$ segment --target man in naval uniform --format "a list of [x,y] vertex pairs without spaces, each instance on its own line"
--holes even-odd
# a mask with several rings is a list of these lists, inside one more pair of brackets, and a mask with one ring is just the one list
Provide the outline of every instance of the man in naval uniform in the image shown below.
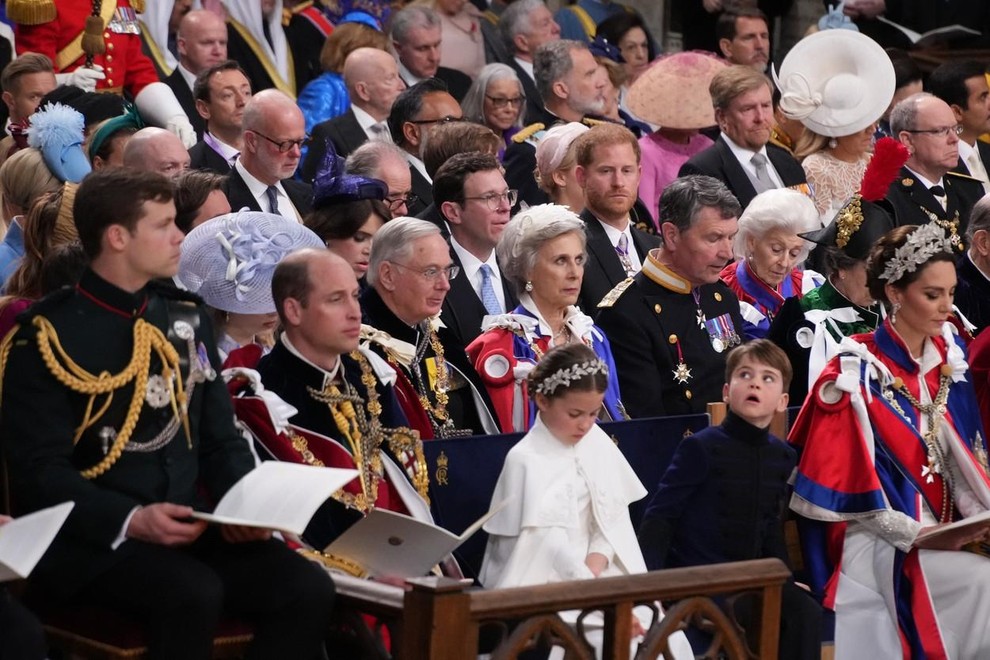
[[897,104],[891,113],[890,120],[892,135],[907,147],[910,155],[900,174],[888,190],[887,201],[893,206],[895,226],[924,224],[935,222],[943,226],[961,255],[964,249],[964,237],[972,207],[983,195],[982,181],[954,171],[959,161],[959,135],[961,131],[953,111],[944,101],[930,94],[920,93],[909,97]]
[[[93,3],[74,0],[38,0],[9,7],[8,15],[15,24],[17,53],[34,52],[46,55],[53,62],[59,84],[70,84],[88,91],[126,93],[134,102],[143,118],[148,122],[176,133],[188,149],[196,143],[196,133],[171,88],[160,81],[153,62],[143,53],[140,26],[135,12],[143,9],[144,0],[101,0],[95,14]],[[87,33],[85,29],[90,18],[89,25],[102,26],[99,32]],[[34,11],[18,11],[30,5]],[[91,58],[93,67],[87,66]]]
[[259,527],[211,526],[190,517],[194,510],[206,511],[255,466],[252,454],[234,425],[230,399],[217,371],[219,364],[210,315],[197,298],[159,282],[176,274],[183,234],[175,225],[171,181],[158,174],[110,167],[90,174],[77,189],[73,213],[79,237],[91,264],[75,288],[66,288],[40,301],[19,319],[20,326],[3,346],[3,412],[0,436],[9,464],[15,513],[24,514],[67,501],[76,503],[69,518],[32,575],[31,583],[49,602],[65,601],[68,607],[95,605],[138,618],[146,628],[150,658],[210,658],[216,623],[225,610],[255,622],[251,657],[320,658],[335,590],[327,574]]
[[639,273],[619,284],[600,302],[596,323],[610,339],[625,407],[632,418],[703,413],[708,403],[722,400],[726,352],[742,340],[742,322],[737,298],[719,278],[720,269],[733,258],[732,243],[741,206],[722,181],[703,175],[691,175],[674,180],[660,197],[661,247],[651,250]]

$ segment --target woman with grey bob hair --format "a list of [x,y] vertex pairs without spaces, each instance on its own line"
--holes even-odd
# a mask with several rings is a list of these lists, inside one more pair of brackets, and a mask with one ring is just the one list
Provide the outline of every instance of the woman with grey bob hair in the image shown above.
[[738,229],[734,242],[734,250],[737,260],[723,269],[720,277],[739,298],[746,339],[765,338],[773,319],[787,298],[801,296],[822,284],[825,277],[814,271],[797,267],[807,256],[812,244],[801,235],[821,228],[819,216],[813,201],[803,193],[788,189],[772,189],[757,195],[739,218]]
[[522,85],[515,71],[507,65],[499,63],[492,63],[483,67],[461,102],[464,119],[486,126],[502,138],[504,143],[499,153],[500,159],[514,134],[522,128],[522,119],[526,101]]
[[535,411],[527,392],[526,376],[547,351],[556,346],[580,342],[592,348],[608,367],[608,385],[601,419],[620,420],[626,417],[620,401],[617,376],[610,346],[604,334],[576,305],[581,288],[586,257],[586,240],[584,224],[577,215],[564,206],[546,204],[532,207],[517,214],[505,227],[496,248],[496,255],[503,274],[516,289],[520,304],[508,314],[486,316],[482,325],[482,334],[467,347],[468,355],[490,394],[502,432],[526,431],[535,419]]

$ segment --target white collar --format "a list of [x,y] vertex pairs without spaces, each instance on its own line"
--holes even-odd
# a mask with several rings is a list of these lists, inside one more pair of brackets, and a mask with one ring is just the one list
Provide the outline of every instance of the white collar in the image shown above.
[[971,145],[962,140],[958,141],[959,156],[965,161],[970,155],[977,151],[976,145]]
[[352,102],[351,108],[359,125],[367,134],[370,130],[370,126],[381,123],[375,119],[372,115]]
[[971,255],[971,249],[966,252],[966,258],[981,275],[989,281],[990,281],[990,276],[980,268],[972,258]]
[[[259,180],[250,173],[243,165],[239,157],[234,163],[234,167],[241,176],[252,195],[259,203],[265,199],[266,191],[269,186]],[[280,181],[273,184],[280,196],[288,197]]]
[[751,163],[752,157],[757,153],[761,154],[769,160],[767,152],[766,145],[763,145],[760,150],[756,151],[743,147],[734,142],[726,133],[722,132],[721,136],[734,155],[740,162],[748,164]]
[[494,249],[491,251],[487,260],[483,261],[479,259],[458,242],[452,234],[450,240],[451,246],[460,260],[462,269],[466,277],[473,282],[476,275],[483,264],[487,264],[492,269],[492,278],[501,277],[496,258]]
[[318,371],[324,375],[323,384],[324,387],[335,379],[339,375],[341,379],[344,377],[344,370],[342,362],[339,355],[334,370],[328,371],[317,365],[305,356],[292,344],[287,335],[283,332],[279,339],[288,351],[297,358]]
[[400,60],[397,60],[400,77],[401,77],[408,87],[410,87],[419,82],[421,82],[426,79],[414,75]]
[[930,188],[936,185],[940,186],[944,189],[944,178],[940,178],[937,182],[933,182],[928,179],[916,171],[906,165],[905,168],[913,174],[926,188]]
[[219,149],[218,153],[232,166],[239,155],[240,151],[234,147],[222,141],[214,134],[208,131],[207,130],[208,135],[212,137],[211,143],[216,145]]
[[187,84],[190,90],[192,90],[197,76],[190,71],[180,62],[175,66],[179,73],[182,78]]
[[595,215],[596,220],[600,223],[613,246],[613,247],[617,246],[619,240],[622,235],[626,235],[629,244],[629,248],[635,250],[630,229],[630,224],[628,215],[627,215],[625,228],[621,230],[616,228],[610,224],[601,220]]
[[425,168],[425,164],[422,160],[403,149],[403,153],[410,164],[425,178],[427,182],[432,184],[432,179],[426,171]]
[[529,77],[535,81],[534,66],[531,61],[524,60],[517,56],[514,56],[514,60],[519,66]]

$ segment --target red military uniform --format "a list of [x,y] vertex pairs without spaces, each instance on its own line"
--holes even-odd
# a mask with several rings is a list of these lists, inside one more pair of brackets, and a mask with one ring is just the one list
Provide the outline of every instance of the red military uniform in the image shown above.
[[[133,98],[148,84],[159,81],[153,62],[141,51],[140,27],[133,8],[128,0],[102,0],[101,15],[105,26],[103,34],[106,45],[106,53],[94,57],[93,63],[103,67],[106,78],[97,82],[97,91],[120,93],[125,91]],[[85,56],[82,49],[81,39],[86,19],[92,13],[92,3],[84,0],[53,0],[58,16],[52,21],[35,25],[15,23],[16,53],[33,52],[44,54],[52,60],[56,73],[70,72],[85,64]]]

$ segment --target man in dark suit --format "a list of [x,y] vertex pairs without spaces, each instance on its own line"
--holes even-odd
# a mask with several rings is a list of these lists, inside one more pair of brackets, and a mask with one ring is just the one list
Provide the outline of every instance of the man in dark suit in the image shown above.
[[983,196],[982,182],[974,178],[951,171],[958,165],[959,143],[956,119],[952,109],[942,100],[930,94],[922,93],[911,96],[897,104],[891,113],[890,123],[893,135],[907,147],[910,156],[897,179],[891,185],[886,198],[893,205],[895,225],[917,225],[936,222],[948,231],[961,252],[970,213],[977,200]]
[[433,203],[432,188],[432,179],[426,170],[421,151],[426,139],[426,133],[438,124],[462,120],[463,114],[458,102],[447,91],[444,83],[436,79],[427,79],[412,86],[401,93],[393,104],[388,121],[392,141],[403,150],[410,167],[412,182],[412,192],[419,202],[407,210],[411,214],[416,215]]
[[985,194],[990,191],[990,145],[979,140],[980,135],[990,132],[990,92],[985,73],[986,65],[981,62],[969,60],[965,61],[949,61],[936,68],[930,75],[928,81],[928,90],[950,106],[962,131],[959,135],[959,162],[954,171],[981,180]]
[[385,183],[388,191],[384,202],[388,205],[393,217],[410,216],[409,208],[418,206],[419,202],[412,194],[411,172],[404,151],[390,142],[378,141],[369,141],[359,147],[345,160],[345,171],[349,174],[377,179]]
[[431,78],[436,78],[444,82],[451,95],[459,102],[464,98],[472,82],[470,77],[460,71],[440,66],[440,46],[442,39],[442,29],[439,15],[427,6],[414,5],[405,8],[393,15],[391,33],[393,47],[398,58],[400,74],[407,86],[411,87],[415,84]]
[[316,125],[313,129],[309,148],[300,173],[303,180],[311,182],[325,157],[327,140],[331,142],[338,156],[345,158],[367,140],[374,139],[391,140],[387,120],[393,104],[398,96],[405,88],[405,84],[399,76],[395,59],[387,52],[373,48],[358,48],[350,53],[344,62],[343,77],[351,103],[350,108],[342,115]]
[[450,281],[450,288],[444,301],[441,319],[457,338],[462,346],[466,346],[480,334],[483,316],[503,314],[515,308],[517,301],[501,272],[495,253],[495,247],[509,218],[514,194],[505,183],[498,161],[493,155],[480,152],[468,152],[455,155],[438,168],[434,180],[434,202],[450,228],[449,241],[452,261],[462,270],[460,276]]
[[191,169],[206,169],[221,174],[228,174],[233,163],[243,148],[243,134],[242,123],[244,110],[252,95],[250,83],[245,74],[232,59],[200,71],[194,86],[194,94],[199,115],[204,119],[206,131],[202,139],[189,150]]
[[586,207],[580,215],[586,226],[588,258],[586,262],[578,306],[585,311],[594,310],[605,295],[621,282],[639,272],[650,250],[660,246],[659,238],[637,229],[631,219],[631,212],[636,203],[641,171],[639,144],[633,133],[624,127],[611,123],[595,126],[577,138],[574,145],[577,165],[574,175],[584,191]]
[[201,140],[206,129],[205,121],[197,110],[193,90],[196,78],[202,71],[227,60],[227,33],[225,23],[215,12],[204,10],[192,10],[184,15],[178,27],[176,39],[179,61],[172,73],[163,80],[172,90],[196,132],[197,138]]
[[515,71],[522,85],[526,100],[525,124],[539,123],[544,113],[542,96],[536,85],[534,69],[534,57],[537,49],[544,43],[560,38],[560,29],[543,0],[518,0],[508,6],[499,20],[499,31],[511,55],[508,63]]
[[718,277],[725,263],[733,258],[732,242],[737,229],[738,203],[722,182],[708,176],[690,176],[678,178],[664,190],[659,203],[662,245],[649,253],[639,274],[622,282],[601,301],[596,323],[610,339],[624,405],[632,418],[702,413],[710,402],[722,400],[726,352],[741,342],[742,328],[738,299]]
[[581,122],[586,115],[597,115],[604,112],[606,80],[597,74],[598,65],[587,46],[582,42],[557,39],[545,43],[537,49],[534,62],[535,78],[544,102],[543,114],[538,123],[526,127],[513,138],[513,142],[506,150],[503,162],[510,187],[519,191],[519,200],[531,205],[548,203],[550,198],[538,187],[534,174],[536,166],[536,147],[545,129],[562,122]]
[[279,91],[269,89],[254,95],[245,108],[243,117],[244,147],[233,167],[224,190],[233,209],[247,208],[251,210],[276,213],[301,222],[312,207],[312,193],[310,185],[291,180],[300,159],[300,148],[305,140],[304,117],[293,100]]
[[[35,306],[31,314],[45,325],[26,324],[6,355],[0,436],[10,468],[11,490],[18,513],[27,513],[68,501],[76,503],[66,523],[32,574],[32,585],[49,600],[75,605],[98,605],[140,620],[146,631],[151,658],[209,658],[217,622],[225,609],[251,620],[255,626],[251,657],[320,658],[333,602],[333,585],[327,574],[262,529],[227,525],[214,527],[190,517],[194,510],[206,511],[255,466],[253,456],[234,424],[229,394],[217,372],[220,366],[208,312],[199,299],[160,282],[176,275],[183,235],[173,222],[172,183],[158,174],[108,167],[86,177],[75,195],[74,220],[90,265],[77,284]],[[177,382],[189,383],[188,398],[177,405]],[[109,381],[91,374],[120,373]],[[56,361],[43,359],[58,345]]]
[[759,192],[770,189],[787,187],[809,192],[803,167],[784,149],[768,143],[774,123],[770,82],[767,77],[748,66],[734,65],[716,73],[710,86],[716,117],[721,133],[713,145],[689,159],[680,169],[679,175],[703,174],[722,180],[736,197],[744,209]]

